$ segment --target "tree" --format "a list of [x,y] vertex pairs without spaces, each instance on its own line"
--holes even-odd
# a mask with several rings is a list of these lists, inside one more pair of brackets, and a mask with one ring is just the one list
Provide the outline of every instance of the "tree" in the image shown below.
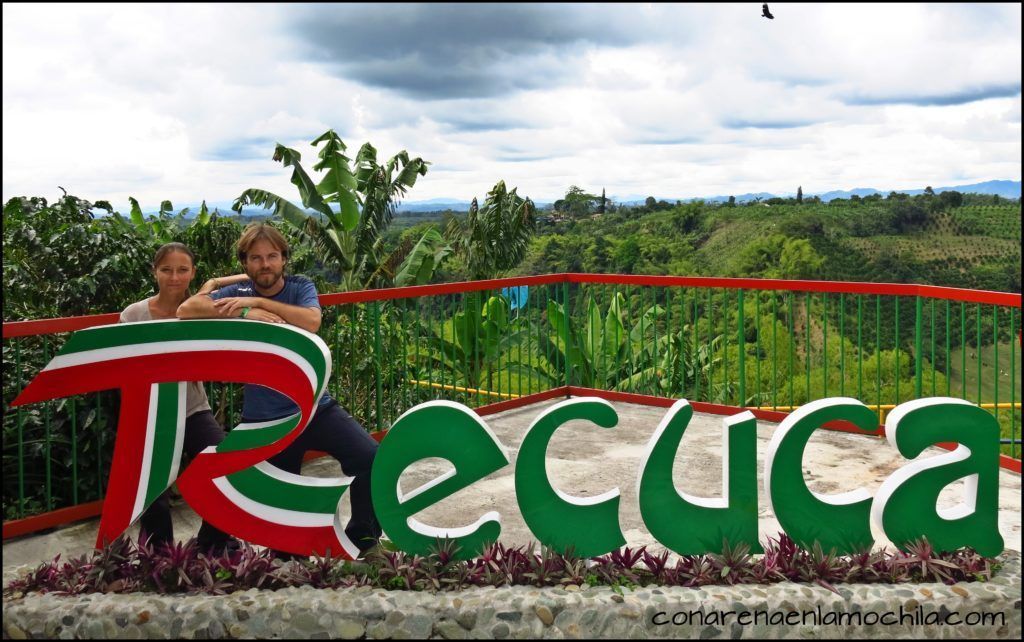
[[[277,143],[273,159],[293,168],[291,181],[299,191],[302,208],[275,194],[256,188],[246,189],[236,200],[232,208],[240,212],[245,204],[272,208],[277,216],[317,249],[322,260],[336,268],[340,274],[340,289],[346,292],[390,283],[397,273],[422,275],[423,261],[436,252],[409,253],[403,262],[401,254],[382,257],[383,235],[393,218],[397,202],[427,171],[428,163],[421,158],[411,158],[404,149],[382,165],[377,162],[377,150],[367,142],[358,150],[353,167],[344,152],[348,148],[333,130],[328,130],[310,144],[315,147],[323,143],[318,155],[320,160],[312,169],[326,172],[316,185],[300,165],[301,154]],[[437,242],[436,238],[421,241],[433,250]],[[420,265],[405,264],[411,260],[420,260]],[[410,252],[410,248],[403,246],[398,251]],[[331,206],[332,202],[338,206],[337,212]]]
[[824,259],[816,252],[810,242],[806,239],[787,239],[783,245],[778,264],[781,278],[808,278],[816,275],[824,263]]
[[604,214],[606,210],[606,205],[607,201],[605,189],[602,187],[602,193],[600,203],[598,210],[598,214]]
[[802,186],[798,186],[798,189],[796,197],[797,204],[802,204],[803,200]]
[[588,193],[576,185],[571,185],[564,198],[559,200],[554,203],[554,208],[558,211],[574,216],[584,216],[590,214],[599,203],[603,205],[604,201],[604,197]]
[[477,199],[473,199],[468,215],[464,223],[455,217],[448,217],[445,227],[445,239],[455,253],[465,261],[471,280],[492,279],[500,273],[515,267],[521,262],[528,248],[535,227],[535,208],[532,201],[517,194],[517,188],[507,191],[504,181],[499,181],[487,195],[483,208],[478,208]]
[[900,232],[905,232],[920,228],[928,220],[928,211],[919,204],[908,199],[897,201],[892,209],[895,225]]
[[736,200],[735,196],[731,195],[730,195],[728,200],[728,204],[731,208],[736,206]]
[[550,334],[542,340],[542,355],[547,363],[543,369],[519,365],[520,372],[539,373],[552,385],[560,385],[566,375],[571,385],[609,390],[631,390],[656,388],[664,395],[691,395],[698,384],[706,390],[712,389],[709,375],[721,359],[714,356],[723,342],[719,335],[694,352],[688,339],[694,330],[687,324],[675,333],[658,333],[658,319],[666,316],[666,310],[656,303],[641,312],[638,320],[630,326],[627,300],[617,291],[611,298],[605,311],[600,310],[592,292],[587,297],[586,316],[582,323],[566,313],[562,303],[553,300],[548,302],[547,316],[552,328]]
[[641,249],[639,241],[635,235],[630,235],[617,246],[614,252],[614,266],[616,271],[626,274],[632,274],[635,267],[641,256]]
[[589,246],[585,252],[584,268],[585,272],[604,273],[611,267],[613,246],[604,235],[597,235],[594,239],[593,244]]
[[113,213],[110,204],[102,201],[93,203],[66,194],[50,205],[45,198],[11,198],[3,208],[4,316],[5,321],[81,315],[118,311],[152,289],[150,262],[157,244],[141,236],[133,226],[114,216],[95,218],[91,209],[98,207]]
[[780,234],[774,234],[756,240],[745,247],[737,259],[737,271],[740,275],[755,276],[770,278],[806,278],[814,276],[824,263],[824,259],[816,252],[808,240],[799,238],[788,238]]
[[[519,340],[530,331],[520,328],[510,316],[509,302],[502,296],[487,296],[484,292],[467,292],[464,298],[464,309],[453,315],[448,331],[443,323],[440,329],[421,324],[421,331],[433,349],[430,353],[423,355],[429,367],[442,373],[451,372],[456,375],[456,383],[471,389],[478,389],[486,382],[488,391],[493,389],[493,375],[499,362],[498,356],[506,352],[513,345],[519,345]],[[501,365],[505,368],[519,364],[505,360]]]
[[942,210],[946,210],[960,207],[963,203],[963,194],[954,190],[950,190],[939,193],[939,202]]

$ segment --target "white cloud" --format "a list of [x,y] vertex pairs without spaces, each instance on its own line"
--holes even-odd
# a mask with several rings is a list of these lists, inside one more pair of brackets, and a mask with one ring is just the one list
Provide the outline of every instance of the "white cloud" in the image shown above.
[[[481,197],[500,178],[537,200],[554,200],[571,184],[611,193],[689,196],[768,191],[815,191],[862,186],[882,188],[948,184],[962,179],[1020,179],[1021,14],[1019,5],[772,5],[775,21],[762,19],[756,5],[523,6],[500,14],[507,22],[522,13],[525,26],[494,49],[485,37],[470,38],[462,59],[450,36],[462,27],[453,23],[433,41],[412,18],[381,26],[374,6],[358,15],[378,19],[375,28],[420,47],[421,59],[457,65],[442,81],[478,83],[491,73],[485,96],[464,87],[452,95],[430,90],[430,77],[411,79],[412,92],[360,83],[339,64],[310,53],[310,36],[289,21],[299,14],[288,5],[9,5],[3,7],[3,195],[55,195],[57,184],[80,196],[126,206],[128,194],[154,206],[164,198],[179,203],[230,200],[253,185],[293,196],[288,171],[270,159],[275,141],[299,149],[308,169],[316,155],[309,141],[333,127],[353,149],[370,140],[384,157],[404,149],[433,163],[410,199]],[[398,83],[403,71],[388,61],[388,44],[371,42],[361,56],[381,63]],[[466,24],[485,24],[487,8],[477,8]],[[304,13],[345,12],[345,7],[312,6]],[[360,26],[339,18],[341,39]],[[530,35],[543,23],[552,26],[531,42]]]

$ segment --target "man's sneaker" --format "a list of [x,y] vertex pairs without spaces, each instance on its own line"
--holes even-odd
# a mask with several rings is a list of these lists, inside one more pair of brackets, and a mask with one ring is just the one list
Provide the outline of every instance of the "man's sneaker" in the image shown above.
[[379,556],[386,550],[381,546],[379,542],[376,542],[368,547],[361,549],[356,559],[364,560]]

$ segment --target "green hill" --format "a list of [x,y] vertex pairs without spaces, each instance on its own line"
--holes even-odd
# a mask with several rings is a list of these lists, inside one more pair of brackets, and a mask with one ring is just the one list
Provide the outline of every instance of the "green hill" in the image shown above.
[[645,208],[621,208],[608,214],[542,226],[518,274],[531,274],[554,270],[648,274],[772,277],[883,282],[903,282],[1020,292],[1021,242],[1021,214],[1019,202],[955,206],[932,195],[854,201],[836,200],[829,203],[755,203],[742,206],[696,203],[663,207],[653,212]]

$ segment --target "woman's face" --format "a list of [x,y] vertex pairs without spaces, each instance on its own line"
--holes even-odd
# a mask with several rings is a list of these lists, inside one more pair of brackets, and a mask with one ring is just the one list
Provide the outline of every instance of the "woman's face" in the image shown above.
[[195,267],[190,257],[185,253],[172,251],[165,255],[154,271],[159,291],[168,294],[179,294],[184,296],[195,274]]

